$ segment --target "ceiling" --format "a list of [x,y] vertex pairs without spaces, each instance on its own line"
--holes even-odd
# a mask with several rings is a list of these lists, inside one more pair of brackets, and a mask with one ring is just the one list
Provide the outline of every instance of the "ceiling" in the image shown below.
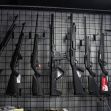
[[93,9],[98,9],[107,10],[111,10],[111,0],[0,0],[0,4],[5,5],[11,4],[12,6],[12,4],[15,5],[30,5],[41,6],[45,6],[60,7],[74,8],[78,8]]

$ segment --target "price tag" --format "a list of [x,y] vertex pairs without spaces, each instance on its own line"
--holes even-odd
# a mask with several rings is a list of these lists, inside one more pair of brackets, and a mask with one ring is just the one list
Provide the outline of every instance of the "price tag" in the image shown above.
[[77,74],[79,78],[81,78],[81,74],[78,70],[77,73]]
[[21,75],[19,74],[17,78],[17,83],[21,83]]
[[102,92],[104,92],[108,91],[108,76],[102,76],[101,82],[102,86],[101,89],[102,87]]

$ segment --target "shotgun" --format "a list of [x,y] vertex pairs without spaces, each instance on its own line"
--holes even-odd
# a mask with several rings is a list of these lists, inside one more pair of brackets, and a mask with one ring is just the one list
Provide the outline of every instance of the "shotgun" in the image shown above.
[[69,45],[67,44],[69,47],[68,51],[70,52],[68,54],[70,55],[67,55],[69,59],[71,68],[72,70],[73,83],[74,95],[84,95],[85,94],[84,89],[81,82],[81,78],[79,77],[79,73],[83,73],[84,72],[84,68],[77,65],[76,61],[77,62],[75,55],[76,53],[76,25],[77,24],[73,23],[73,15],[71,12],[70,19],[70,27],[69,34],[68,39],[69,37],[68,41],[69,39]]
[[16,68],[18,61],[22,59],[22,55],[20,53],[21,48],[24,36],[23,29],[24,31],[25,22],[24,24],[23,22],[22,27],[19,37],[18,42],[16,46],[15,50],[12,56],[11,62],[10,63],[10,67],[12,72],[9,79],[8,84],[6,91],[6,95],[15,96],[21,96],[21,74],[19,74],[16,70]]
[[87,35],[86,26],[86,17],[84,17],[84,33],[85,47],[85,52],[84,61],[86,70],[88,71],[90,75],[88,77],[88,88],[89,94],[94,95],[98,95],[99,93],[99,89],[94,77],[96,76],[96,73],[92,71],[92,66],[90,60],[90,51],[89,38]]
[[62,57],[56,57],[55,53],[56,51],[55,52],[55,48],[54,44],[55,46],[54,41],[54,14],[51,14],[51,18],[50,29],[50,59],[49,57],[50,61],[49,63],[50,69],[50,95],[53,96],[59,96],[63,93],[61,91],[57,90],[57,80],[61,78],[63,76],[64,72],[65,71],[61,68],[59,63],[62,59]]
[[38,15],[37,13],[36,22],[35,31],[34,40],[33,51],[31,55],[31,66],[34,71],[34,74],[32,80],[32,92],[33,96],[42,96],[43,94],[43,92],[41,84],[41,76],[37,70],[37,67],[39,67],[38,56],[38,36],[40,35],[37,34],[38,22]]
[[101,77],[100,82],[100,94],[108,94],[109,92],[109,88],[108,77],[108,73],[106,69],[105,68],[106,62],[104,60],[104,33],[102,32],[103,30],[103,16],[101,17],[100,30],[100,46],[98,52],[98,62],[102,72],[100,79]]

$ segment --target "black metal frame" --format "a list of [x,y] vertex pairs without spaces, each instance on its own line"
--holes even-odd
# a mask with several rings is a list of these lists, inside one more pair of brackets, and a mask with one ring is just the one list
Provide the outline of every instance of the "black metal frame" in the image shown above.
[[[73,95],[72,79],[71,70],[70,66],[68,61],[65,61],[61,62],[62,66],[65,67],[65,72],[66,72],[64,77],[58,81],[58,87],[63,93],[61,96],[57,97],[50,96],[49,93],[49,82],[50,80],[48,76],[49,75],[49,71],[48,65],[49,57],[48,53],[49,49],[49,31],[50,17],[51,13],[54,13],[55,17],[55,42],[57,50],[61,53],[65,52],[64,50],[66,46],[65,47],[64,38],[65,36],[69,27],[69,23],[68,18],[70,14],[70,12],[72,12],[74,16],[74,22],[76,23],[77,29],[76,46],[77,44],[76,57],[80,65],[84,66],[83,55],[84,57],[84,48],[83,50],[84,44],[83,36],[84,34],[82,32],[84,27],[82,26],[83,22],[83,16],[87,16],[87,26],[88,34],[90,37],[90,41],[96,51],[92,51],[93,53],[97,53],[97,50],[99,46],[99,41],[98,37],[99,25],[100,15],[103,14],[104,16],[104,29],[106,29],[110,28],[111,20],[110,21],[111,16],[110,15],[111,11],[90,9],[75,9],[55,7],[50,7],[22,6],[11,6],[7,5],[3,6],[4,5],[0,6],[0,24],[1,28],[0,32],[1,37],[0,40],[2,40],[6,31],[6,27],[9,27],[11,22],[10,21],[15,14],[18,14],[19,17],[17,21],[17,27],[14,33],[15,37],[11,40],[0,58],[0,67],[4,68],[4,70],[0,75],[0,84],[1,82],[0,89],[0,106],[9,105],[19,106],[23,107],[27,110],[48,110],[52,108],[59,109],[63,108],[67,108],[70,111],[76,110],[78,111],[82,111],[86,110],[87,111],[91,110],[92,111],[96,111],[98,107],[96,103],[98,98],[93,95],[85,95],[81,97],[82,96]],[[20,30],[21,23],[25,21],[26,23],[25,32],[24,30],[25,39],[23,43],[23,47],[21,51],[21,53],[24,59],[20,61],[18,65],[19,65],[17,69],[22,75],[23,89],[22,96],[18,97],[10,97],[5,95],[5,91],[10,74],[10,69],[9,65],[10,63],[10,59],[15,48]],[[33,45],[36,13],[38,12],[39,14],[39,20],[38,33],[40,37],[44,34],[41,32],[45,31],[45,35],[44,39],[39,39],[39,57],[40,62],[43,66],[43,70],[39,70],[42,75],[42,84],[44,88],[44,92],[48,92],[45,96],[41,97],[32,96],[31,90],[31,86],[32,80],[31,78],[33,73],[34,73],[30,66],[30,55],[32,51]],[[107,64],[110,65],[110,53],[111,55],[110,46],[111,41],[110,39],[110,35],[106,34],[105,44],[106,52],[105,51]],[[97,60],[93,64],[94,67],[93,70],[100,74],[100,69],[97,64]],[[84,87],[87,87],[87,82],[86,84],[87,76],[87,72],[85,72],[83,77],[83,81]],[[93,34],[97,35],[96,40],[97,44],[92,44],[96,41],[93,41]],[[103,111],[105,111],[105,106],[103,100],[103,105],[99,107],[101,107]],[[82,41],[82,46],[79,46],[79,43],[81,39]],[[97,78],[97,82],[99,85],[99,74]],[[29,32],[31,32],[31,38],[29,38]],[[110,70],[108,66],[107,69],[110,73]],[[92,59],[96,58],[92,56],[91,59]],[[102,98],[106,98],[104,95]]]

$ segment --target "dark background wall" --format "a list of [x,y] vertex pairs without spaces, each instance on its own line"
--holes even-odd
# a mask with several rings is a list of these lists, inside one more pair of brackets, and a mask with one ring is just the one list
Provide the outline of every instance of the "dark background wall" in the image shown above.
[[111,10],[111,0],[0,0],[0,4],[7,5],[7,4],[20,5],[29,5],[44,6],[48,6],[61,7],[76,8],[80,8],[95,9],[100,9]]

